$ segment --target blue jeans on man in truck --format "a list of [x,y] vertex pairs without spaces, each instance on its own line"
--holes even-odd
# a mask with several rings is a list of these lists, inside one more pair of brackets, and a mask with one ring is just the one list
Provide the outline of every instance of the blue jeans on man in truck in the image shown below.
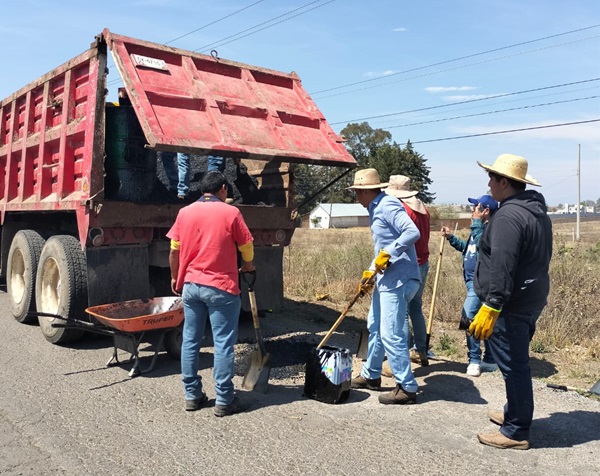
[[228,405],[232,403],[234,396],[234,386],[232,380],[234,373],[234,345],[237,340],[239,317],[241,306],[241,299],[239,295],[234,295],[214,287],[200,285],[193,283],[184,283],[182,295],[184,314],[183,338],[181,352],[182,381],[184,386],[185,400],[196,400],[202,397],[202,383],[201,378],[198,374],[199,368],[199,352],[206,326],[206,318],[210,319],[212,330],[214,346],[214,364],[213,377],[215,385],[216,405]]
[[184,198],[188,195],[190,187],[190,162],[189,155],[184,153],[165,152],[161,152],[160,156],[169,184],[169,189],[177,192],[177,196],[180,198]]

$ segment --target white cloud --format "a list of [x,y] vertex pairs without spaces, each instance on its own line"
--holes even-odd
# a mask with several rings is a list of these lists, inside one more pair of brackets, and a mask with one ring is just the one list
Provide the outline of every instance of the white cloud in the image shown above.
[[483,99],[491,97],[496,97],[497,95],[498,94],[488,95],[480,94],[478,95],[475,94],[471,95],[456,95],[444,96],[443,99],[448,101],[455,102],[459,102],[478,99]]
[[425,90],[426,92],[433,93],[447,92],[456,91],[468,91],[477,89],[477,87],[469,86],[461,86],[459,87],[426,87]]
[[397,32],[401,32],[408,31],[406,28],[402,27],[397,27],[399,28],[395,28],[391,31]]
[[395,74],[395,70],[385,70],[387,71],[379,72],[366,72],[362,75],[367,78],[382,77],[388,76],[394,74]]

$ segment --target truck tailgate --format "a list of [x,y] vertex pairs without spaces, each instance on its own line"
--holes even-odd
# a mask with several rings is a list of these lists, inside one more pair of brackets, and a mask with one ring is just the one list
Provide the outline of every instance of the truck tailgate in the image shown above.
[[160,150],[184,150],[191,153],[219,153],[225,156],[263,160],[273,160],[354,167],[356,163],[303,87],[297,73],[288,74],[174,48],[114,34],[106,28],[103,33],[127,89],[149,145]]

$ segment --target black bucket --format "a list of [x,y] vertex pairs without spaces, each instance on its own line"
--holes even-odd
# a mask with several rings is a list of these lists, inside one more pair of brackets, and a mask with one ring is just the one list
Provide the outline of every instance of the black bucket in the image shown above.
[[351,384],[352,362],[352,353],[347,349],[342,349],[328,346],[324,346],[319,349],[313,349],[310,354],[306,366],[304,392],[304,396],[326,403],[342,403],[347,400],[350,392]]

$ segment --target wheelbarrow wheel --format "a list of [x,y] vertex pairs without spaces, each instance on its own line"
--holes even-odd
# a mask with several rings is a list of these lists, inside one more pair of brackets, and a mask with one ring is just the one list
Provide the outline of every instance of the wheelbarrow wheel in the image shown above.
[[165,335],[164,344],[166,352],[172,357],[178,360],[182,359],[181,358],[182,334],[182,329],[183,323],[179,326],[174,328],[167,331]]
[[[36,305],[38,311],[58,315],[68,320],[73,319],[82,320],[86,316],[85,311],[87,303],[87,283],[86,260],[79,241],[74,237],[67,235],[56,235],[47,240],[42,250],[39,263],[36,280]],[[41,330],[45,338],[53,344],[63,344],[81,339],[84,331],[67,327],[57,328],[52,326],[52,322],[58,322],[58,318],[38,317]]]
[[15,319],[21,323],[29,323],[35,321],[35,315],[28,314],[36,311],[35,296],[35,288],[36,276],[40,255],[45,241],[35,230],[20,230],[13,238],[8,255],[7,266],[7,278],[6,282],[11,312]]

